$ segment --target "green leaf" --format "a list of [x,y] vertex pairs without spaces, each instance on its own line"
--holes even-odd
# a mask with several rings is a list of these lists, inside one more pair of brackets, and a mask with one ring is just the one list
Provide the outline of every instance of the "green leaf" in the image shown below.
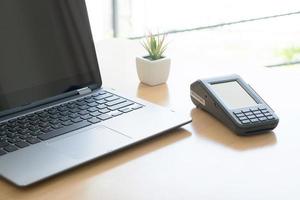
[[144,41],[141,42],[141,44],[145,49],[148,53],[150,58],[154,60],[160,59],[165,51],[167,47],[167,44],[165,44],[165,40],[166,36],[165,34],[163,35],[159,35],[161,34],[154,35],[150,32],[146,37]]

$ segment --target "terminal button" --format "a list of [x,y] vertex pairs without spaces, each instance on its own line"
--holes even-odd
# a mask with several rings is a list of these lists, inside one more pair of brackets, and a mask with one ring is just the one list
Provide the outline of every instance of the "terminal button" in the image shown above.
[[249,118],[245,117],[239,117],[239,120],[244,121],[242,120],[247,120]]
[[260,121],[256,118],[252,119],[249,120],[253,123],[258,122]]
[[246,117],[250,118],[248,119],[253,119],[257,117],[253,115],[253,114]]
[[257,114],[262,114],[261,111],[255,111],[252,113]]
[[254,114],[251,112],[246,112],[245,115],[250,116]]
[[242,124],[249,124],[250,122],[250,120],[244,120],[240,122],[242,122]]
[[246,116],[242,113],[238,114],[235,115],[238,117],[242,117]]
[[265,117],[260,117],[259,120],[262,121],[266,121],[268,119]]
[[256,117],[261,118],[259,117],[264,117],[264,115],[262,114],[257,114]]

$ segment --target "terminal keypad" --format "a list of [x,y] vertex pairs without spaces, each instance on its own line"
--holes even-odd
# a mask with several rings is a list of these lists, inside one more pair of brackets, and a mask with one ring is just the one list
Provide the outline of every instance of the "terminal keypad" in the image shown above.
[[264,122],[269,120],[273,120],[274,118],[274,116],[265,108],[259,109],[261,108],[254,108],[252,109],[244,109],[240,111],[234,112],[234,114],[239,120],[242,124],[247,124],[260,122]]

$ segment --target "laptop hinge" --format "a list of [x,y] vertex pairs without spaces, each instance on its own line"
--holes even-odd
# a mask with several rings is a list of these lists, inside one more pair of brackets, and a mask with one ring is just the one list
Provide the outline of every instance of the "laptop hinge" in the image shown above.
[[77,90],[77,91],[79,95],[84,95],[92,92],[92,91],[89,87],[86,87],[82,88]]

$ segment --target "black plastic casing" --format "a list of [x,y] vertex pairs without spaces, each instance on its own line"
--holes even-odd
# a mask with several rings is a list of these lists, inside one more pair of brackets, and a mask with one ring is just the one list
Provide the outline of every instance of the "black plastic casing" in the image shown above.
[[[234,131],[238,135],[248,136],[249,135],[254,135],[264,133],[273,129],[278,125],[279,119],[278,117],[270,107],[239,75],[232,75],[228,76],[220,77],[196,81],[190,85],[191,95],[191,101],[195,104],[197,108],[200,108],[210,113],[225,125]],[[256,102],[257,106],[248,107],[236,109],[229,109],[225,104],[221,98],[217,95],[211,86],[213,84],[229,82],[232,81],[237,81],[240,85]],[[244,124],[243,125],[233,112],[240,112],[241,110],[254,109],[256,108],[263,109],[267,109],[271,113],[274,118],[271,120],[264,121],[260,121],[255,123]]]

